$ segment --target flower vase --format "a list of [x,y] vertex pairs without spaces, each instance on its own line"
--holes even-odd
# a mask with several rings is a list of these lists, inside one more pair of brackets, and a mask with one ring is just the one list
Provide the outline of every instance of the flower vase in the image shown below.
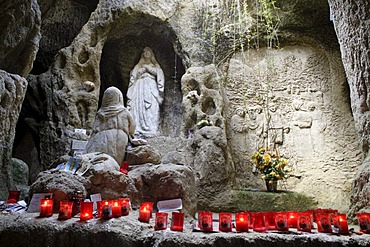
[[265,179],[266,187],[268,192],[277,192],[277,181],[272,181],[270,184],[270,181],[266,180]]

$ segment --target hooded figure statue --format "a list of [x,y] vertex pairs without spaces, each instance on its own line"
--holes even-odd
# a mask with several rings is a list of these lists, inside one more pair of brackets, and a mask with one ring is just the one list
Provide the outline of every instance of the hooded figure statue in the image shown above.
[[135,132],[135,123],[129,111],[124,107],[123,100],[123,96],[120,90],[115,87],[109,87],[104,93],[102,100],[102,104],[96,115],[92,135],[86,147],[86,152],[103,152],[113,157],[119,165],[123,161],[125,153],[125,149],[128,143],[128,138]]

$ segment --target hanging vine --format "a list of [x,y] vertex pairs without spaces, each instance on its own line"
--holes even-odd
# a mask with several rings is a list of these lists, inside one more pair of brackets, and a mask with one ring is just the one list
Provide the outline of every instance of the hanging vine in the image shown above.
[[[280,19],[278,15],[278,8],[275,6],[276,0],[243,0],[221,0],[217,2],[204,1],[195,9],[198,26],[197,33],[201,43],[201,48],[206,50],[208,54],[211,54],[210,62],[217,65],[223,62],[239,51],[244,52],[250,49],[259,49],[260,47],[275,48],[279,47],[278,31],[280,23]],[[265,40],[265,44],[260,42]]]

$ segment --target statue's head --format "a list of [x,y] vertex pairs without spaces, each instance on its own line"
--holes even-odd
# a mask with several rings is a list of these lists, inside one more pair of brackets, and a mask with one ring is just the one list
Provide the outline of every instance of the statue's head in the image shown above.
[[110,87],[106,89],[103,95],[102,102],[102,107],[106,107],[109,106],[122,104],[123,106],[123,97],[122,93],[118,88],[114,87]]
[[155,65],[158,65],[158,62],[157,62],[152,49],[148,47],[146,47],[143,50],[142,54],[141,52],[141,58],[139,62],[140,63],[151,63]]
[[150,49],[152,48],[146,47],[143,49],[142,56],[143,58],[150,59],[153,55],[153,51]]

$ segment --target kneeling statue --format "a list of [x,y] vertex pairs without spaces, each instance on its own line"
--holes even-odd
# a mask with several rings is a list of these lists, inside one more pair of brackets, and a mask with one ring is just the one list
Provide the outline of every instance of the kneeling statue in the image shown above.
[[115,87],[109,87],[104,93],[102,100],[102,104],[96,115],[91,137],[87,144],[86,149],[87,153],[96,152],[102,152],[107,154],[114,158],[119,165],[123,161],[125,154],[125,150],[130,136],[134,134],[135,128],[135,123],[129,111],[124,107],[123,100],[123,96],[120,90]]

